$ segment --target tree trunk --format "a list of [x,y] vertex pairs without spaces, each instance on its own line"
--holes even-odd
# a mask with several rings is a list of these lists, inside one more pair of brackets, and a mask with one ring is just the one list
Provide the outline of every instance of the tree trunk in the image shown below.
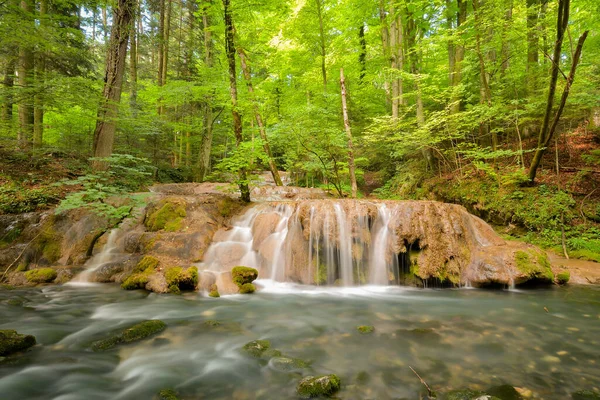
[[107,11],[107,6],[105,6],[101,8],[102,23],[102,25],[104,44],[106,44],[108,36],[108,30]]
[[[210,156],[212,144],[213,118],[213,106],[212,106],[214,91],[211,95],[207,96],[203,105],[203,129],[198,160],[198,166],[197,181],[203,181],[209,170],[210,164]],[[204,36],[205,66],[210,69],[213,67],[213,56],[212,33],[211,28],[209,25],[208,8],[210,8],[211,0],[205,2],[202,16]]]
[[139,17],[140,11],[136,0],[134,0],[134,8],[135,6],[133,21],[131,26],[130,43],[129,75],[130,81],[130,109],[133,118],[137,118],[137,55],[137,26],[136,22]]
[[360,84],[362,84],[366,74],[366,64],[367,48],[365,36],[365,24],[363,23],[359,29],[359,40],[360,48],[359,57],[360,71],[359,80]]
[[540,0],[526,0],[527,10],[527,62],[526,66],[527,78],[527,86],[529,94],[532,94],[537,88],[537,68],[539,60],[539,48],[538,25]]
[[538,137],[538,145],[529,172],[529,179],[532,184],[535,180],[537,170],[544,154],[552,139],[565,106],[572,84],[574,80],[577,67],[581,56],[582,48],[589,32],[585,31],[579,39],[573,58],[570,72],[565,85],[559,106],[553,118],[551,126],[549,124],[550,114],[552,111],[553,102],[558,76],[558,71],[560,59],[559,58],[563,35],[567,28],[568,24],[570,0],[559,0],[559,9],[557,29],[557,38],[555,46],[551,80],[547,106],[543,124]]
[[[116,119],[118,115],[118,108],[121,96],[121,92],[126,60],[128,40],[134,13],[134,0],[119,0],[113,11],[113,20],[107,54],[102,99],[99,107],[96,126],[94,134],[93,149],[94,157],[104,158],[112,155],[116,125]],[[107,168],[106,162],[96,161],[92,165],[95,170],[101,170]]]
[[165,44],[164,40],[165,20],[165,0],[159,0],[159,16],[158,39],[158,63],[157,84],[159,87],[163,85],[163,71],[162,71],[164,64],[164,48]]
[[320,40],[321,60],[322,79],[323,79],[324,92],[326,92],[327,88],[326,60],[326,45],[324,29],[323,16],[323,7],[322,0],[315,0],[317,8],[317,13],[319,21],[319,36]]
[[[225,42],[228,64],[230,87],[230,92],[232,107],[233,128],[236,140],[236,146],[239,147],[243,140],[242,131],[242,123],[241,116],[238,110],[238,105],[237,92],[235,52],[234,35],[234,30],[230,6],[230,0],[223,0],[224,10],[225,32]],[[247,178],[247,173],[245,167],[241,167],[239,172],[240,176],[239,187],[242,201],[246,202],[250,202],[250,193]]]
[[172,0],[166,0],[166,10],[164,26],[163,39],[164,43],[163,48],[163,60],[162,58],[163,65],[161,70],[162,72],[162,83],[164,86],[167,82],[167,77],[169,54],[169,44],[170,34],[171,20]]
[[357,193],[357,185],[355,173],[355,166],[353,145],[351,129],[348,114],[347,107],[345,79],[344,76],[343,69],[340,69],[340,81],[341,89],[342,105],[344,124],[345,129],[348,141],[348,161],[349,171],[351,186],[351,197],[356,199]]
[[260,112],[258,102],[254,93],[254,90],[251,79],[251,69],[247,62],[247,56],[242,48],[238,48],[238,53],[240,58],[242,70],[246,81],[248,90],[253,104],[253,109],[261,138],[263,142],[263,147],[268,159],[269,168],[274,180],[276,186],[283,186],[278,170],[274,161],[266,133],[266,129]]
[[[492,107],[492,97],[485,65],[484,56],[481,47],[481,31],[483,31],[479,6],[479,0],[473,0],[473,8],[475,23],[476,50],[479,63],[481,104],[485,104],[489,107]],[[491,146],[494,151],[496,150],[498,142],[495,130],[492,130]],[[480,131],[487,135],[488,131],[488,120],[480,124]]]
[[[32,49],[28,43],[22,43],[19,49],[18,81],[20,90],[19,97],[19,117],[18,146],[22,149],[28,148],[31,142],[33,134],[34,114],[32,90],[34,63],[34,54]],[[33,16],[32,15],[34,9],[29,0],[21,0],[20,5],[22,11],[23,11],[25,23],[32,29],[34,28]]]
[[[43,124],[44,114],[43,93],[39,92],[45,90],[44,86],[46,65],[46,57],[43,52],[39,55],[36,67],[36,78],[37,88],[34,100],[34,117],[33,140],[33,146],[35,150],[43,145],[43,132],[44,126]],[[40,9],[39,13],[40,27],[43,28],[47,25],[46,17],[48,12],[48,0],[40,0]]]
[[4,88],[2,98],[2,110],[1,117],[4,127],[9,131],[11,130],[13,115],[13,92],[15,76],[16,63],[16,59],[14,58],[14,54],[10,54],[6,66],[3,82],[3,86]]
[[[461,84],[462,78],[462,63],[464,59],[465,49],[464,45],[461,43],[453,43],[454,54],[453,59],[454,63],[451,72],[451,86],[455,88]],[[457,0],[457,6],[458,10],[456,16],[456,30],[459,34],[455,35],[460,38],[461,36],[460,28],[466,23],[467,15],[467,4],[466,0]],[[454,89],[450,109],[450,114],[457,114],[461,109],[462,97],[458,91]]]
[[[386,67],[390,61],[389,30],[388,25],[386,20],[386,16],[385,5],[384,0],[380,0],[379,7],[379,12],[381,27],[382,49]],[[386,95],[386,104],[388,108],[391,103],[391,96],[390,85],[388,79],[384,79],[384,88]]]

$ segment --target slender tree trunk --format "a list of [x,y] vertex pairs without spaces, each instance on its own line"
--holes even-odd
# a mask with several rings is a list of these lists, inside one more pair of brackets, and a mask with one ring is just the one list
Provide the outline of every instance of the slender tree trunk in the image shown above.
[[[197,181],[203,181],[209,170],[210,164],[210,156],[212,144],[213,128],[213,103],[214,92],[207,96],[203,105],[203,128],[198,161],[198,166]],[[204,52],[205,64],[207,68],[212,69],[213,65],[213,49],[211,28],[209,24],[208,9],[211,4],[211,0],[204,2],[204,8],[202,16],[204,36]]]
[[[93,150],[94,157],[104,158],[112,155],[116,126],[116,119],[118,115],[118,108],[121,96],[123,77],[125,69],[128,41],[135,8],[134,0],[119,0],[113,11],[113,21],[107,53],[102,100],[98,110],[97,122],[94,134]],[[100,170],[104,169],[108,166],[99,160],[92,163],[93,169]]]
[[[230,0],[223,0],[224,10],[225,32],[225,38],[226,52],[228,63],[230,87],[230,92],[232,107],[233,128],[236,140],[236,146],[239,148],[243,140],[242,131],[242,123],[241,116],[238,110],[236,71],[235,53],[234,30],[230,6]],[[240,168],[240,180],[239,185],[242,201],[246,202],[250,202],[250,192],[247,179],[247,173],[245,167]]]
[[[19,117],[18,146],[22,149],[28,148],[31,142],[33,135],[34,113],[32,89],[33,83],[34,61],[34,53],[29,43],[23,43],[19,49],[18,82],[20,87],[19,102]],[[24,15],[24,22],[32,29],[34,29],[34,23],[32,14],[34,10],[33,6],[29,0],[21,0],[20,5]]]
[[[39,92],[45,90],[44,86],[46,69],[46,56],[43,51],[38,57],[36,65],[36,78],[37,88],[34,100],[34,117],[33,140],[33,146],[35,150],[43,145],[43,133],[44,127],[43,123],[44,117],[44,110],[43,93]],[[40,7],[39,15],[40,23],[40,27],[45,28],[47,24],[46,18],[48,11],[48,0],[40,0]]]
[[[473,8],[476,27],[475,26],[476,46],[476,50],[479,63],[480,81],[481,104],[485,104],[490,108],[492,105],[492,96],[485,65],[485,61],[481,46],[481,31],[483,30],[481,20],[479,4],[479,0],[473,0]],[[493,129],[491,142],[492,148],[495,151],[497,147],[498,141],[496,132]],[[487,135],[488,132],[488,123],[487,121],[480,124],[480,130]]]
[[130,108],[133,118],[137,118],[138,111],[137,102],[137,56],[138,58],[137,49],[137,26],[136,22],[139,17],[140,11],[139,9],[140,5],[135,1],[134,8],[135,6],[133,21],[131,26],[130,41],[129,75],[130,81]]
[[[457,114],[461,109],[462,97],[456,89],[462,82],[462,63],[464,59],[465,49],[464,45],[460,42],[456,43],[453,42],[454,56],[452,57],[454,62],[451,72],[451,85],[454,89],[450,109],[450,114]],[[467,17],[467,4],[466,0],[457,0],[456,27],[457,34],[454,36],[460,39],[461,35],[460,34],[461,27],[465,24]]]
[[317,8],[317,13],[319,21],[319,35],[321,55],[321,66],[323,82],[324,89],[325,93],[327,89],[326,59],[326,43],[324,30],[323,15],[324,10],[323,9],[323,0],[315,0]]
[[537,70],[539,59],[539,46],[538,25],[540,6],[540,0],[526,0],[527,10],[527,62],[526,66],[527,72],[527,86],[529,94],[532,94],[537,88]]
[[253,109],[261,138],[263,142],[263,147],[268,159],[269,168],[274,180],[276,186],[283,186],[278,170],[274,161],[266,133],[266,128],[259,110],[258,102],[255,95],[251,77],[251,69],[248,63],[247,56],[242,48],[238,48],[238,53],[240,58],[242,70],[246,81],[248,90],[253,104]]
[[555,113],[551,125],[550,122],[550,114],[552,111],[554,96],[558,77],[558,71],[560,60],[560,55],[563,37],[568,25],[570,0],[559,0],[559,10],[557,28],[557,38],[555,46],[553,61],[552,73],[546,111],[542,128],[538,137],[538,144],[529,172],[529,178],[531,183],[535,182],[536,173],[542,158],[547,148],[550,144],[567,101],[571,86],[574,80],[577,67],[581,56],[582,48],[589,32],[585,31],[579,39],[572,61],[571,69],[564,88],[558,108]]
[[[386,17],[385,4],[385,0],[380,0],[379,7],[379,12],[381,27],[382,49],[386,67],[387,66],[391,57],[390,48],[389,44],[390,40],[389,35],[390,35],[387,21]],[[386,95],[386,103],[388,107],[391,103],[391,97],[390,84],[387,78],[384,81],[384,88]]]
[[390,41],[391,65],[393,76],[391,84],[392,88],[392,120],[397,121],[399,114],[399,80],[396,76],[398,69],[397,48],[402,46],[402,42],[399,42],[399,33],[403,27],[397,25],[397,20],[395,16],[396,10],[392,5],[390,11],[391,22],[389,31]]
[[9,54],[9,59],[7,60],[3,83],[4,88],[2,98],[2,110],[1,117],[4,127],[9,131],[11,130],[13,115],[13,91],[15,78],[16,60],[13,54]]
[[165,43],[164,39],[165,23],[165,0],[159,0],[159,16],[158,39],[158,63],[157,84],[159,87],[163,85],[163,80],[164,52]]
[[166,6],[163,36],[164,45],[163,46],[163,60],[162,58],[163,65],[161,70],[162,72],[162,77],[161,81],[164,86],[167,82],[167,77],[169,54],[169,42],[170,36],[171,20],[172,0],[167,0]]
[[360,84],[362,84],[366,74],[366,64],[367,48],[365,36],[365,24],[363,23],[359,29],[359,38],[360,50],[359,57],[360,71],[359,80]]
[[105,6],[101,8],[102,24],[103,36],[105,46],[107,44],[108,32],[108,26],[107,11],[107,7]]
[[348,161],[349,171],[351,186],[351,197],[356,199],[357,193],[357,185],[355,171],[355,166],[354,153],[351,129],[348,114],[347,105],[347,101],[346,96],[347,94],[343,69],[340,69],[340,81],[341,89],[342,105],[344,124],[345,129],[348,141]]

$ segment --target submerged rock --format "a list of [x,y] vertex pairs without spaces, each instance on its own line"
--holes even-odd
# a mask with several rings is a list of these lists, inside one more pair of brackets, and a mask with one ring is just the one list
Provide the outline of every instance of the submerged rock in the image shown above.
[[217,298],[221,297],[220,296],[217,285],[216,284],[212,284],[209,289],[209,297]]
[[274,369],[280,371],[290,371],[307,368],[311,365],[310,364],[300,359],[283,356],[273,356],[269,362],[269,365]]
[[254,357],[260,357],[269,349],[271,345],[268,340],[256,340],[248,343],[243,346],[243,350],[250,355]]
[[30,335],[20,334],[13,330],[0,330],[0,357],[9,355],[13,353],[21,351],[33,346],[36,344],[36,340],[34,336]]
[[166,324],[162,321],[158,320],[147,320],[132,326],[108,338],[92,343],[92,350],[97,351],[102,351],[107,350],[117,345],[137,341],[145,338],[162,331],[166,328]]
[[337,375],[333,374],[325,375],[315,377],[313,376],[307,376],[300,381],[297,386],[297,394],[302,398],[311,398],[323,396],[329,397],[336,393],[340,388],[340,380]]
[[449,392],[444,398],[446,400],[504,400],[494,396],[490,395],[484,392],[471,390],[472,389],[460,389],[458,390],[454,390]]
[[600,392],[589,390],[580,390],[575,392],[571,394],[571,396],[573,400],[600,400]]
[[154,399],[157,400],[181,400],[178,396],[176,391],[172,389],[163,389],[158,392]]
[[355,328],[362,334],[368,334],[374,332],[375,327],[366,325],[362,325]]
[[505,384],[503,385],[495,386],[490,388],[486,390],[486,394],[497,397],[502,400],[520,400],[524,398],[520,394],[514,387],[510,385]]

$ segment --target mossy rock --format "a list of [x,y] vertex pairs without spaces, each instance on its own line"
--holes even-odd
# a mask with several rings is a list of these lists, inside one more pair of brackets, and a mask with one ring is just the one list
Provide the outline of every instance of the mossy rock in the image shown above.
[[563,285],[569,282],[570,278],[570,272],[568,271],[560,271],[556,276],[556,281],[559,285]]
[[284,372],[297,370],[307,368],[310,366],[310,363],[300,359],[283,356],[275,356],[271,358],[269,363],[272,368],[279,371],[284,371]]
[[256,291],[256,287],[253,284],[249,283],[245,283],[239,287],[239,293],[242,294],[250,294],[255,292]]
[[177,199],[168,199],[160,202],[157,206],[147,217],[145,223],[146,227],[151,231],[155,231],[164,230],[168,232],[175,232],[181,230],[186,213],[186,205],[184,201]]
[[262,356],[271,346],[270,342],[267,340],[256,340],[248,343],[243,346],[243,350],[250,355],[258,358]]
[[155,400],[180,400],[180,396],[179,398],[177,392],[172,389],[161,389],[155,397]]
[[600,400],[600,393],[596,391],[588,390],[581,390],[574,392],[571,396],[573,400]]
[[362,325],[355,328],[362,334],[369,334],[373,332],[374,332],[375,327],[366,325]]
[[258,276],[258,271],[253,268],[242,266],[237,266],[232,269],[232,281],[240,287],[245,284],[253,282]]
[[36,344],[36,338],[31,335],[20,334],[14,330],[0,330],[0,356],[5,356],[30,348]]
[[108,338],[92,343],[92,350],[97,351],[102,351],[107,350],[117,345],[141,340],[164,330],[167,326],[163,321],[157,320],[147,320],[134,325]]
[[340,388],[341,383],[339,377],[333,373],[329,375],[324,375],[315,377],[313,376],[307,376],[300,381],[297,386],[297,394],[302,398],[330,397],[336,393]]
[[554,281],[554,275],[551,268],[551,264],[549,262],[546,254],[542,252],[537,252],[532,250],[530,251],[519,251],[515,252],[515,261],[517,269],[529,279],[536,280],[540,280],[550,282]]
[[209,297],[218,298],[220,297],[220,295],[218,291],[218,288],[216,284],[212,284],[209,289]]
[[454,390],[449,392],[444,398],[447,400],[478,400],[482,398],[482,397],[486,400],[502,400],[495,396],[488,395],[484,392],[471,390],[472,389],[460,389],[458,390]]
[[25,272],[25,276],[28,281],[34,283],[47,283],[51,282],[55,280],[57,276],[57,271],[52,268],[38,268]]
[[154,273],[156,268],[159,264],[159,260],[152,256],[147,255],[141,259],[133,270],[133,273],[125,279],[121,286],[123,289],[127,290],[144,289],[148,283],[150,275]]
[[315,269],[314,276],[314,280],[315,284],[319,285],[323,285],[327,284],[328,280],[327,271],[327,267],[323,265],[320,265],[319,267]]
[[486,390],[486,394],[489,395],[494,396],[500,399],[505,400],[522,400],[523,397],[518,392],[514,387],[510,385],[505,384],[503,385],[495,386],[490,388]]
[[165,278],[170,292],[175,293],[179,293],[182,291],[189,290],[191,291],[196,290],[199,280],[198,271],[197,267],[193,266],[186,269],[179,267],[170,267],[165,272]]

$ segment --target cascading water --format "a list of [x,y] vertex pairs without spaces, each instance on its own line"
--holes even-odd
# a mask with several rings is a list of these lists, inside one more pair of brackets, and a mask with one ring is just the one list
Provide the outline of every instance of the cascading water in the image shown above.
[[86,269],[80,274],[74,278],[71,282],[76,283],[83,283],[90,282],[93,275],[96,270],[106,264],[114,261],[114,260],[119,254],[119,247],[117,241],[120,233],[120,229],[112,229],[109,234],[105,245],[100,252],[87,261],[86,265]]
[[263,203],[251,208],[235,222],[230,230],[218,233],[208,250],[200,268],[213,273],[224,272],[239,264],[259,269],[259,277],[267,277],[275,281],[296,281],[305,283],[349,286],[364,284],[386,285],[394,282],[398,275],[399,255],[393,251],[394,232],[389,223],[393,214],[385,203],[323,200],[324,201]]

